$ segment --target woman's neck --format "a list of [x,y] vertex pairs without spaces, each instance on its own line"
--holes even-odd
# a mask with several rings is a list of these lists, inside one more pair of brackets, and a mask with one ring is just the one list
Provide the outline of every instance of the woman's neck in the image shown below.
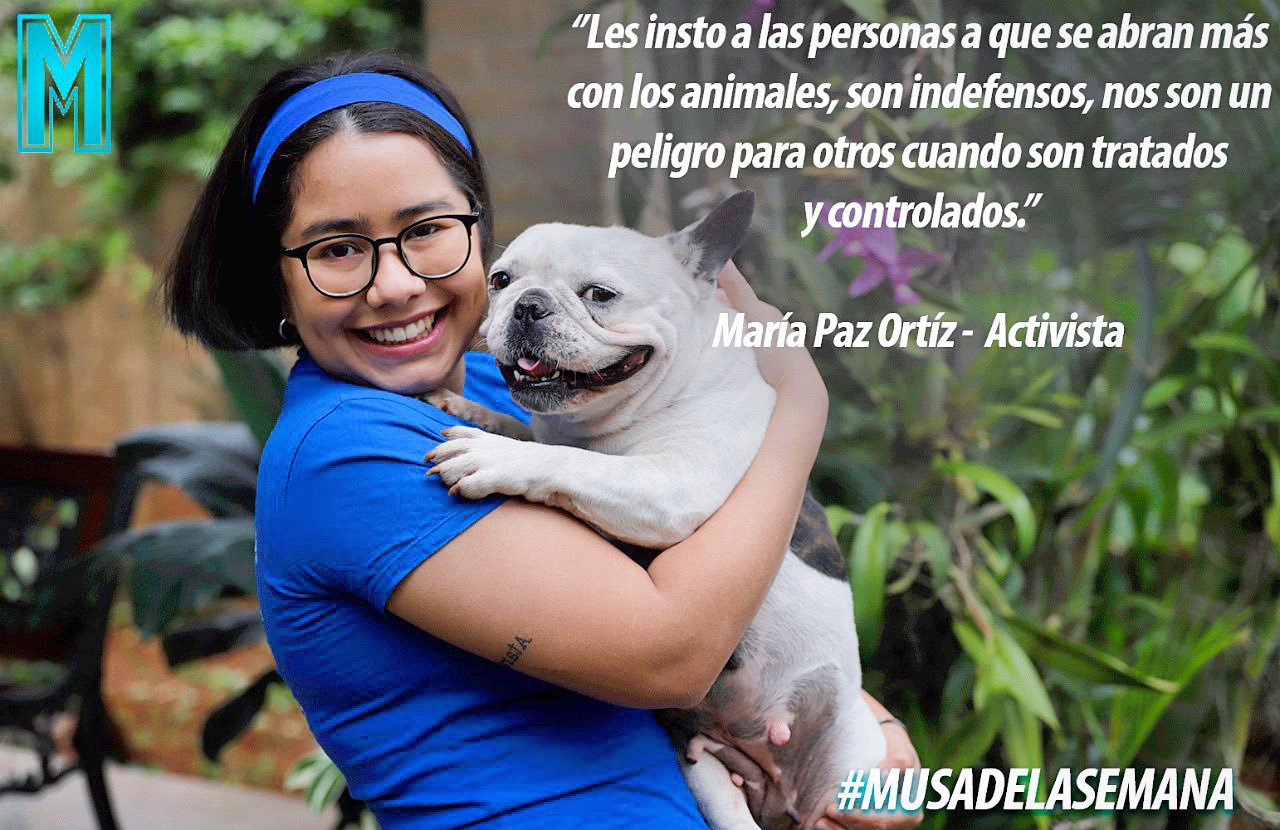
[[441,387],[459,395],[463,394],[465,382],[466,363],[465,352],[460,355],[453,369],[441,384]]

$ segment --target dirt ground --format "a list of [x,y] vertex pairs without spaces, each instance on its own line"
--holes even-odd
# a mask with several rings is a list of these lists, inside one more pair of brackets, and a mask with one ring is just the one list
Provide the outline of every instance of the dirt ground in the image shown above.
[[158,639],[143,641],[129,621],[128,606],[121,604],[115,609],[106,646],[104,673],[104,692],[109,713],[121,732],[132,762],[154,766],[169,771],[282,790],[284,777],[300,757],[317,748],[298,705],[283,687],[273,687],[266,703],[247,732],[225,749],[217,764],[206,760],[200,750],[200,733],[207,714],[274,665],[265,642],[171,670],[165,660]]

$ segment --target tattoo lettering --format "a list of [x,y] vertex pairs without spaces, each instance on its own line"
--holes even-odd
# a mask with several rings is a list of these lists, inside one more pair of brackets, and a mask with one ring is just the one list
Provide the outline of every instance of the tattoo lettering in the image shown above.
[[502,665],[513,666],[526,650],[528,646],[531,642],[533,638],[524,638],[517,635],[512,642],[507,644],[505,656],[499,661]]

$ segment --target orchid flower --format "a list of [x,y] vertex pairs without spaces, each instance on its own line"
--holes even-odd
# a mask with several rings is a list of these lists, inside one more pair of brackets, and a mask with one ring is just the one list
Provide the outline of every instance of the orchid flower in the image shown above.
[[817,261],[824,262],[837,252],[847,257],[858,257],[864,259],[865,267],[849,286],[848,293],[851,297],[863,296],[888,278],[894,299],[899,304],[919,302],[921,298],[909,285],[912,271],[936,263],[939,259],[938,254],[913,247],[899,248],[895,228],[874,228],[852,227],[837,229],[835,237],[817,254]]

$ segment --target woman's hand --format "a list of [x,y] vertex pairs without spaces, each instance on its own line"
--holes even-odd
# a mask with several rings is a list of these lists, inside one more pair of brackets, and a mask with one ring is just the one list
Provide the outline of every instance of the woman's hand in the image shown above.
[[[743,789],[754,816],[769,802],[770,779],[751,758],[731,745],[724,744],[711,751],[728,769],[735,784]],[[833,799],[825,808],[825,815],[814,824],[815,830],[893,830],[918,826],[922,820],[922,813],[894,813],[872,814],[857,812],[841,812]],[[878,721],[889,720],[880,724],[886,743],[886,758],[878,765],[881,770],[920,768],[920,760],[906,730],[878,701],[863,690],[862,696]]]
[[[768,383],[780,392],[806,394],[826,405],[827,393],[821,377],[807,350],[803,347],[759,346],[754,351],[761,374]],[[725,265],[718,278],[719,287],[730,306],[744,314],[746,321],[764,324],[784,321],[784,316],[778,308],[761,301],[731,260]]]

